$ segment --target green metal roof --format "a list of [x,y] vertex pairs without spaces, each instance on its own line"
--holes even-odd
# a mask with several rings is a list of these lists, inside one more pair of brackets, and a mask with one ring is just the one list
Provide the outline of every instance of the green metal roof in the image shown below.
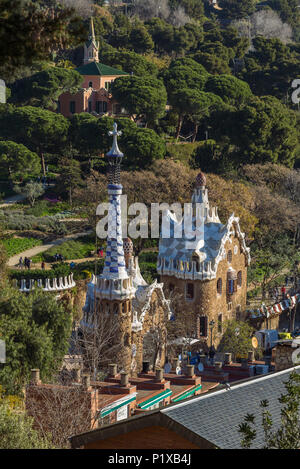
[[131,397],[129,395],[128,399],[117,400],[115,404],[116,405],[112,404],[101,410],[100,416],[102,418],[109,414],[126,405],[135,400],[136,400],[136,395],[135,395]]
[[172,390],[168,389],[160,393],[145,401],[138,405],[138,407],[142,409],[146,409],[157,403],[161,401],[172,394]]
[[99,76],[123,75],[129,75],[129,74],[125,72],[103,64],[96,62],[91,62],[87,64],[82,66],[81,66],[75,69],[82,75]]
[[193,395],[194,395],[194,393],[202,388],[202,384],[198,385],[189,390],[188,390],[177,397],[173,398],[172,401],[173,402],[177,402],[185,399]]

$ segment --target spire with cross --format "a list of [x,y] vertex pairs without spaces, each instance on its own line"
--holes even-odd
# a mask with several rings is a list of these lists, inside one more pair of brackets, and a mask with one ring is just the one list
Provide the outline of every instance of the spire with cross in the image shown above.
[[113,144],[111,150],[107,153],[109,169],[108,173],[109,175],[109,184],[120,185],[120,168],[122,159],[124,155],[120,150],[118,146],[118,142],[117,140],[118,136],[122,135],[122,132],[117,130],[117,123],[114,123],[113,130],[108,133],[109,136],[113,136]]

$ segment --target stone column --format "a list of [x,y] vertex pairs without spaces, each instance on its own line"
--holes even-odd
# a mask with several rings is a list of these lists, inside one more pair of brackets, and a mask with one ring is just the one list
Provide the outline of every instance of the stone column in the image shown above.
[[186,376],[190,378],[192,378],[194,375],[194,365],[187,365],[186,368]]
[[31,384],[33,385],[37,385],[41,384],[40,375],[40,370],[38,369],[32,369],[31,372]]
[[224,360],[224,364],[226,365],[230,365],[232,362],[232,354],[230,353],[225,353]]
[[112,378],[116,377],[117,373],[117,364],[109,364],[108,367],[109,369],[108,376]]
[[126,373],[122,372],[121,375],[121,381],[120,383],[121,387],[128,387],[129,383],[129,378],[128,373]]

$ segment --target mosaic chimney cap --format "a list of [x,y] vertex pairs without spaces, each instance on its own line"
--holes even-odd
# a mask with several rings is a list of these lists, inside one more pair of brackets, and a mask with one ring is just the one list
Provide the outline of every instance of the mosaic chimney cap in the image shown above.
[[195,184],[197,188],[201,187],[206,186],[206,178],[203,172],[201,171],[200,171],[197,176],[196,179]]
[[127,255],[132,255],[133,253],[133,244],[132,240],[128,237],[123,240],[123,244],[124,254]]

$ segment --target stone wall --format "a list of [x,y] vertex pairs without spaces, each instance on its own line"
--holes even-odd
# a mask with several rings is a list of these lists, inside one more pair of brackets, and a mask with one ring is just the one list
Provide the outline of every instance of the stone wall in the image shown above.
[[[215,347],[217,347],[221,339],[223,331],[218,330],[218,321],[222,314],[222,322],[232,319],[245,320],[247,285],[247,269],[245,256],[241,249],[239,241],[235,233],[225,244],[226,256],[219,264],[216,278],[212,280],[207,280],[203,281],[199,280],[192,281],[169,276],[161,276],[161,280],[164,284],[165,293],[167,298],[170,290],[170,285],[175,287],[173,292],[182,296],[183,300],[183,307],[195,313],[195,330],[197,322],[197,316],[207,316],[207,325],[212,319],[216,322],[213,335],[213,342]],[[227,272],[231,266],[237,273],[241,270],[242,276],[241,286],[237,285],[236,290],[232,295],[228,295],[227,290]],[[193,300],[189,300],[185,299],[185,290],[188,283],[194,283],[194,296]],[[210,333],[208,327],[206,337],[200,337],[204,345],[210,345]],[[218,278],[222,280],[222,293],[218,294],[217,287]],[[228,262],[228,251],[232,250],[232,261]]]
[[295,350],[296,349],[291,346],[292,341],[289,342],[284,344],[281,344],[277,345],[275,352],[275,371],[279,371],[293,367],[292,354]]

